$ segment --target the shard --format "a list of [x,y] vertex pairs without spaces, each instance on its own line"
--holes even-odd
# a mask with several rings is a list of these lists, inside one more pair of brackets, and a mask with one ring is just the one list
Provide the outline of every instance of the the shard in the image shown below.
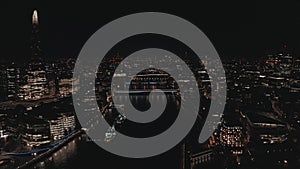
[[39,31],[38,15],[38,11],[36,10],[33,11],[32,20],[32,32],[30,40],[31,56],[31,62],[35,63],[40,63],[42,60],[42,51],[40,45],[40,40],[39,35],[40,29]]
[[32,24],[38,24],[38,15],[37,10],[34,10],[32,17]]

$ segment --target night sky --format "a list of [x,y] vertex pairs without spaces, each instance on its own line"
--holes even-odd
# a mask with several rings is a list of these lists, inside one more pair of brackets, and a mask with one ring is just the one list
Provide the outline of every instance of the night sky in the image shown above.
[[199,27],[209,38],[216,48],[221,57],[237,57],[252,58],[263,57],[266,52],[271,52],[280,48],[283,44],[287,44],[291,51],[295,56],[300,56],[300,2],[286,3],[265,3],[250,1],[250,3],[240,2],[232,2],[220,3],[216,2],[206,3],[201,2],[198,4],[186,1],[163,3],[152,1],[140,1],[140,3],[130,3],[124,0],[122,3],[114,1],[107,3],[92,4],[85,1],[78,3],[71,2],[65,3],[49,1],[43,4],[32,1],[25,3],[14,3],[2,2],[0,9],[1,28],[0,35],[0,60],[25,60],[29,58],[29,42],[31,30],[31,17],[34,9],[39,10],[39,17],[42,47],[45,53],[45,57],[52,59],[60,57],[76,57],[86,40],[97,30],[102,26],[110,21],[125,15],[138,12],[151,11],[156,11],[174,14],[188,20]]

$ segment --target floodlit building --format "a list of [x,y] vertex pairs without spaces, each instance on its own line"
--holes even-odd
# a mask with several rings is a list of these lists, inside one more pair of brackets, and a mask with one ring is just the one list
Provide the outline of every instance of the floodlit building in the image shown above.
[[60,79],[59,82],[59,92],[61,96],[68,96],[72,94],[72,79]]
[[22,138],[26,145],[31,147],[35,147],[49,144],[51,142],[50,131],[50,126],[48,122],[42,119],[34,118],[26,116],[25,116],[21,118],[22,120],[21,127],[22,125]]

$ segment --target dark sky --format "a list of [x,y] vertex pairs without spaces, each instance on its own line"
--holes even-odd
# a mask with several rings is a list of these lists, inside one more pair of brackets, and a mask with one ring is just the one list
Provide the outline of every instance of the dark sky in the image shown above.
[[244,57],[251,58],[262,57],[265,52],[274,50],[278,48],[285,42],[295,55],[300,55],[300,25],[300,3],[295,2],[289,3],[264,3],[252,1],[248,3],[227,1],[222,3],[217,2],[205,3],[201,1],[199,4],[186,1],[164,3],[152,1],[140,1],[140,3],[134,3],[111,1],[107,3],[92,4],[85,1],[78,3],[71,2],[66,3],[47,1],[52,3],[41,3],[26,1],[26,4],[3,2],[0,7],[0,17],[1,21],[0,34],[0,60],[8,59],[21,60],[29,57],[29,42],[31,30],[31,16],[34,9],[39,9],[39,14],[42,46],[46,57],[50,58],[65,57],[76,57],[84,43],[95,31],[108,22],[119,17],[129,14],[146,11],[156,11],[170,13],[184,18],[195,24],[208,36],[215,46],[221,57]]

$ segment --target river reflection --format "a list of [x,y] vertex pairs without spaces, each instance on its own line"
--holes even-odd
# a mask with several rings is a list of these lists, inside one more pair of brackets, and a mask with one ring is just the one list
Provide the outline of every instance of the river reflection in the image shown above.
[[77,153],[77,148],[82,140],[82,137],[84,136],[79,136],[62,147],[57,151],[53,153],[50,157],[48,157],[42,161],[37,163],[34,167],[34,168],[39,169],[44,169],[63,168],[68,166],[71,161],[72,160],[73,160]]

